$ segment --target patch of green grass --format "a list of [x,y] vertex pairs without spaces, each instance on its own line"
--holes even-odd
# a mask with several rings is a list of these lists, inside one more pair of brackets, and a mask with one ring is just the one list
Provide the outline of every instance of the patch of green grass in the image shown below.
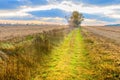
[[[60,44],[52,50],[50,58],[51,59],[47,65],[48,65],[48,68],[47,68],[49,72],[48,73],[47,77],[44,79],[49,80],[59,80],[57,79],[62,80],[86,80],[89,78],[86,76],[90,76],[91,75],[87,72],[90,72],[88,67],[90,66],[88,66],[89,62],[88,64],[85,54],[86,54],[84,47],[84,44],[82,36],[79,29],[76,29],[74,30],[67,36],[65,38],[61,44]],[[85,76],[87,77],[84,77]]]

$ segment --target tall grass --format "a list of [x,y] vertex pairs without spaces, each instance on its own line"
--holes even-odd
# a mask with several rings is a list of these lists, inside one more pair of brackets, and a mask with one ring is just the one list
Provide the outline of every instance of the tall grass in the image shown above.
[[84,37],[86,45],[86,49],[88,50],[88,54],[87,55],[91,65],[91,71],[92,69],[94,73],[93,74],[93,79],[96,80],[120,80],[120,57],[119,59],[120,53],[119,55],[120,51],[120,46],[115,44],[116,43],[111,42],[110,39],[108,39],[104,37],[102,37],[98,35],[93,34],[84,30],[82,30],[83,32]]
[[[34,35],[25,37],[24,39],[20,39],[20,41],[18,41],[14,39],[14,41],[12,41],[0,42],[0,50],[3,54],[4,53],[2,57],[0,55],[0,80],[30,80],[34,79],[34,78],[37,74],[37,69],[41,66],[45,64],[46,64],[45,59],[45,58],[51,56],[49,55],[51,51],[54,47],[55,46],[63,39],[66,33],[65,34],[65,29],[56,30],[58,29],[54,30],[53,30],[41,33]],[[3,59],[6,55],[7,57],[4,61]],[[21,41],[22,40],[24,41]]]

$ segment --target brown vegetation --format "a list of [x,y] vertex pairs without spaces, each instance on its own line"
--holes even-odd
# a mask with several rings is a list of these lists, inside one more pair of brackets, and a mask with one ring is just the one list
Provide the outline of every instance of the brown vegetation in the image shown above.
[[68,28],[68,26],[65,26],[61,25],[63,26],[57,25],[49,25],[51,26],[47,25],[46,26],[44,25],[43,27],[43,25],[39,26],[7,26],[1,27],[0,25],[0,41],[12,39],[18,37],[22,37],[35,34],[40,33],[42,33],[44,31],[49,31],[55,29],[59,29]]
[[[47,65],[51,63],[51,60],[55,61],[58,56],[58,62],[60,57],[62,60],[64,55],[61,55],[61,51],[59,55],[56,53],[56,55],[52,60],[51,50],[54,49],[55,46],[59,46],[58,45],[64,37],[69,31],[66,29],[62,28],[58,29],[59,28],[53,28],[55,29],[50,29],[50,31],[45,31],[45,29],[42,33],[32,34],[34,33],[29,33],[29,35],[23,35],[20,37],[14,38],[10,40],[0,42],[0,80],[29,80],[40,78],[37,80],[41,79],[45,79],[51,69],[50,67],[54,67],[55,65],[54,63],[50,65]],[[85,27],[80,31],[82,31],[82,35],[83,35],[86,47],[85,46],[86,50],[84,56],[86,58],[85,62],[84,59],[82,58],[79,59],[83,59],[76,62],[78,63],[83,60],[84,63],[86,63],[86,64],[82,64],[87,70],[87,71],[81,68],[81,71],[80,70],[79,68],[78,72],[85,71],[82,74],[84,75],[77,75],[77,77],[76,78],[80,76],[84,77],[87,80],[120,80],[120,57],[119,59],[120,53],[120,46],[116,36],[119,32],[118,28],[114,29],[109,27]],[[76,53],[78,53],[76,49],[73,51]],[[76,45],[80,46],[80,42],[78,45],[76,41]],[[113,37],[110,35],[108,34],[112,34],[115,37]],[[83,74],[90,74],[90,76],[86,75]],[[34,28],[32,28],[31,26],[31,32]],[[27,30],[26,33],[29,32],[28,28]],[[69,39],[72,40],[72,38],[76,38],[74,37],[73,37]],[[22,29],[21,27],[21,29],[17,29],[19,30],[21,31]],[[71,66],[66,65],[68,66],[66,69]],[[23,29],[24,31],[25,27],[23,27]],[[35,30],[39,29],[37,28],[35,28]],[[15,31],[17,28],[16,27],[14,31]],[[116,34],[114,34],[111,33],[113,32]],[[69,59],[67,58],[66,59],[69,61]],[[74,67],[73,70],[76,70]],[[67,45],[70,47],[72,46]],[[67,48],[66,46],[63,47]],[[79,34],[78,37],[80,37]],[[67,40],[66,43],[68,43]],[[75,45],[74,48],[76,47],[77,48]],[[65,53],[67,52],[62,52]],[[83,56],[78,56],[81,57]]]
[[[30,36],[26,36],[26,37],[23,41],[17,42],[16,42],[17,40],[12,41],[14,42],[9,41],[1,42],[0,45],[0,49],[1,53],[0,54],[3,54],[2,58],[1,55],[0,57],[0,80],[30,80],[34,78],[38,73],[37,73],[38,71],[37,70],[43,69],[44,65],[49,58],[51,49],[53,49],[55,45],[56,47],[57,45],[64,36],[65,33],[64,32],[65,29],[55,29],[50,31],[49,31],[34,35],[32,37]],[[5,57],[6,55],[7,57],[7,58]],[[4,57],[5,59],[5,60],[3,59]]]
[[86,48],[88,52],[88,58],[90,61],[91,67],[91,71],[92,69],[94,73],[93,74],[93,79],[96,80],[120,80],[120,53],[119,55],[120,51],[120,46],[109,39],[99,35],[96,32],[96,35],[94,31],[93,33],[85,29],[81,30],[83,31],[83,35],[86,43]]
[[113,41],[113,42],[117,42],[115,43],[120,44],[120,27],[115,27],[101,26],[95,26],[97,27],[93,26],[84,26],[83,28],[90,32],[91,32],[98,35],[103,36]]

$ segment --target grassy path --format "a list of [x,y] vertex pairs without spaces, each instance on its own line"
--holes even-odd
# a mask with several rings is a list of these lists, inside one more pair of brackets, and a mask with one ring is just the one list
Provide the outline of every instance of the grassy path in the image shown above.
[[47,65],[48,68],[43,72],[42,76],[37,76],[35,80],[88,80],[85,78],[89,78],[89,73],[88,68],[89,70],[89,65],[87,60],[85,56],[86,53],[84,49],[84,45],[82,37],[80,33],[80,30],[76,29],[72,31],[64,40],[61,44],[52,51],[49,63]]

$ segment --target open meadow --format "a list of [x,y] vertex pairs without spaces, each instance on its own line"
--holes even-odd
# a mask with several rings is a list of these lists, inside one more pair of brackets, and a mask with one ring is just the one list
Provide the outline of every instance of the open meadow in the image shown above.
[[37,33],[41,33],[45,31],[49,31],[55,29],[67,28],[68,26],[54,25],[47,25],[33,26],[28,25],[30,26],[25,25],[27,26],[23,25],[25,26],[21,26],[17,25],[19,26],[0,26],[0,41],[5,40],[12,39],[13,38],[26,36],[36,34]]

